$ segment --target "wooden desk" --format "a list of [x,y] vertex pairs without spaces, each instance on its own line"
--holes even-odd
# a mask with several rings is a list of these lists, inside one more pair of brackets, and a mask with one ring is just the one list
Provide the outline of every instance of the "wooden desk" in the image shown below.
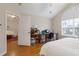
[[41,41],[41,34],[36,33],[31,36],[36,40],[36,43],[40,43]]
[[45,36],[45,42],[47,42],[48,41],[49,33],[46,33]]

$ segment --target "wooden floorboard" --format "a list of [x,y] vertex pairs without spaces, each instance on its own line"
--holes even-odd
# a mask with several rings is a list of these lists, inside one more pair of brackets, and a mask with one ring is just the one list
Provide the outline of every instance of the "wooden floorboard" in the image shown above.
[[8,50],[7,48],[7,54],[4,55],[7,56],[39,56],[39,54],[42,44],[40,44],[38,43],[31,46],[30,47],[26,46],[20,46],[17,44],[17,40],[8,40],[8,45],[7,43],[8,47],[7,46]]

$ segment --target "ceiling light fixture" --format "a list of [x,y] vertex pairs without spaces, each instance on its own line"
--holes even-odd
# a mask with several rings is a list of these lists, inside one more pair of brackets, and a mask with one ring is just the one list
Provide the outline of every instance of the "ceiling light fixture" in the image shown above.
[[23,3],[18,3],[19,6],[23,5],[21,4]]
[[52,12],[53,11],[49,11],[50,15]]
[[50,2],[49,6],[51,7],[52,5]]
[[6,15],[12,18],[15,18],[17,16],[12,14],[8,14]]
[[13,18],[17,17],[15,15],[11,15],[12,19]]

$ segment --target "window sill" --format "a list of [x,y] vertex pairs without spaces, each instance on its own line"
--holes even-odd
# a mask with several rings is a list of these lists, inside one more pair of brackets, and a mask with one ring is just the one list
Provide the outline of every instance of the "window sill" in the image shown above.
[[68,37],[79,38],[79,36],[71,35],[65,35],[67,34],[61,36],[66,37]]

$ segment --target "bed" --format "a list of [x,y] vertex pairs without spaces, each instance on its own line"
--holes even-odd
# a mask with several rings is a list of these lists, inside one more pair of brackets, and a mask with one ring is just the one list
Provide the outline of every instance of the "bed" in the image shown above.
[[7,31],[6,34],[9,35],[14,35],[14,32],[12,31]]
[[7,35],[7,39],[11,39],[17,36],[13,31],[7,31],[6,33]]
[[79,56],[79,38],[62,38],[62,39],[54,41],[49,42],[43,45],[40,52],[40,55],[51,56]]

